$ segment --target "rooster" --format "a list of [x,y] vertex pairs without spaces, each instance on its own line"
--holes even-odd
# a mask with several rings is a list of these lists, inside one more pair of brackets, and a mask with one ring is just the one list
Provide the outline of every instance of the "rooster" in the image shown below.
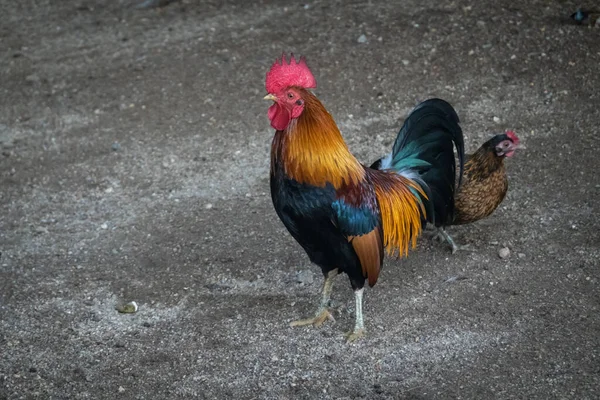
[[384,170],[376,170],[363,166],[350,152],[334,120],[317,97],[309,89],[316,88],[316,81],[304,58],[286,60],[285,54],[272,65],[266,76],[266,99],[274,101],[267,112],[271,126],[276,130],[271,149],[270,182],[272,200],[277,214],[294,239],[303,247],[312,262],[320,267],[325,277],[320,304],[314,317],[293,322],[291,326],[318,325],[333,317],[328,309],[334,277],[340,273],[347,273],[355,295],[355,327],[345,336],[349,342],[365,335],[362,307],[363,292],[366,281],[372,287],[377,282],[382,266],[385,247],[389,254],[407,255],[409,247],[414,247],[425,222],[446,221],[453,216],[456,168],[454,146],[458,151],[460,171],[462,175],[464,151],[463,138],[456,111],[446,102],[437,98],[426,101],[415,107],[400,131]]
[[[516,149],[520,147],[519,139],[513,131],[506,131],[506,133],[497,135],[484,143],[474,154],[466,156],[465,170],[462,179],[462,183],[455,196],[455,213],[449,220],[445,221],[438,220],[435,224],[437,228],[437,234],[433,237],[441,241],[447,241],[452,248],[452,254],[459,250],[470,250],[468,245],[458,246],[443,227],[450,225],[459,225],[471,223],[487,217],[493,213],[503,200],[508,190],[508,180],[504,164],[504,159],[513,155]],[[384,159],[380,159],[371,165],[372,168],[380,169]]]

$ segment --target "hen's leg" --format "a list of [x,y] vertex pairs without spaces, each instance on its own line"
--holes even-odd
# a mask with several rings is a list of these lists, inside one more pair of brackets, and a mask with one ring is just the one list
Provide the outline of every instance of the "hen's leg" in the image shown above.
[[469,245],[456,245],[456,244],[450,235],[446,232],[444,228],[440,227],[438,228],[437,229],[437,233],[434,237],[434,239],[436,239],[440,241],[440,242],[445,241],[449,243],[452,248],[452,254],[456,253],[458,250],[462,250],[471,251],[471,249]]
[[290,326],[294,327],[298,326],[313,325],[317,327],[323,324],[327,319],[334,320],[333,316],[330,312],[328,308],[331,296],[333,285],[333,280],[338,274],[338,269],[334,269],[328,273],[325,279],[322,291],[322,295],[320,304],[316,313],[315,317],[291,322]]
[[364,336],[366,332],[364,327],[362,307],[363,292],[363,288],[355,291],[355,324],[354,329],[346,334],[346,338],[347,342],[352,342]]

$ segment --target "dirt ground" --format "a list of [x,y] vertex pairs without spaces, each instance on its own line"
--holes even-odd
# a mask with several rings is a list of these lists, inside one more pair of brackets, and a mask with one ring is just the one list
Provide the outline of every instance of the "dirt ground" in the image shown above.
[[[489,2],[416,0],[381,2],[366,0],[296,3],[284,1],[179,1],[160,9],[135,9],[133,0],[2,1],[0,8],[0,399],[167,399],[182,398],[289,399],[593,399],[600,390],[599,197],[600,29],[571,25],[567,17],[579,5],[572,1]],[[509,160],[510,190],[501,207],[489,218],[470,226],[449,228],[458,241],[476,250],[454,254],[425,235],[407,259],[388,259],[377,286],[365,294],[366,339],[346,345],[342,334],[353,325],[353,297],[347,277],[338,277],[334,291],[336,321],[319,328],[290,328],[289,321],[314,313],[322,280],[320,273],[286,231],[273,210],[268,189],[269,148],[273,133],[266,115],[269,104],[263,100],[265,71],[283,50],[306,55],[319,85],[316,92],[338,123],[352,151],[366,164],[388,151],[405,116],[417,102],[435,95],[451,102],[460,115],[469,151],[505,128],[514,128],[526,147]],[[114,306],[131,300],[140,304],[136,314],[119,314]],[[502,260],[497,252],[506,245],[511,255]]]

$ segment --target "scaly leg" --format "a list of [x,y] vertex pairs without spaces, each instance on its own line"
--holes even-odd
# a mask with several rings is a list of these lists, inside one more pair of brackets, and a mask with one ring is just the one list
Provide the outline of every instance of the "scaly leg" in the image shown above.
[[456,244],[449,234],[446,232],[444,228],[440,227],[438,228],[437,229],[437,233],[434,237],[434,239],[436,239],[440,240],[440,242],[444,241],[444,240],[448,242],[452,248],[452,254],[456,253],[459,250],[473,251],[472,250],[469,245],[456,245]]
[[352,342],[360,338],[365,336],[366,331],[364,327],[362,307],[363,292],[363,288],[355,291],[355,323],[354,330],[346,334],[346,338],[347,342]]
[[338,269],[334,269],[328,273],[325,279],[322,291],[322,296],[320,304],[318,309],[314,318],[310,318],[291,322],[290,326],[294,327],[298,326],[313,325],[317,327],[323,324],[327,319],[334,320],[333,316],[330,312],[328,308],[331,296],[333,285],[333,279],[339,274]]

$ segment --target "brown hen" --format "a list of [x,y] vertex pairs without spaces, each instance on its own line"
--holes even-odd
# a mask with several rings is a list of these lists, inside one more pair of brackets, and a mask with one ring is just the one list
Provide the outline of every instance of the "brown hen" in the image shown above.
[[[473,155],[467,155],[467,159],[461,185],[455,198],[455,213],[453,218],[446,222],[445,226],[450,225],[459,225],[471,223],[482,219],[493,213],[503,200],[508,190],[508,179],[505,168],[504,161],[505,157],[511,157],[519,146],[519,139],[513,131],[507,131],[506,133],[495,136],[486,142]],[[467,249],[469,246],[457,246],[454,241],[444,228],[444,224],[436,224],[438,231],[436,238],[447,241],[452,247],[452,254],[461,249]]]

